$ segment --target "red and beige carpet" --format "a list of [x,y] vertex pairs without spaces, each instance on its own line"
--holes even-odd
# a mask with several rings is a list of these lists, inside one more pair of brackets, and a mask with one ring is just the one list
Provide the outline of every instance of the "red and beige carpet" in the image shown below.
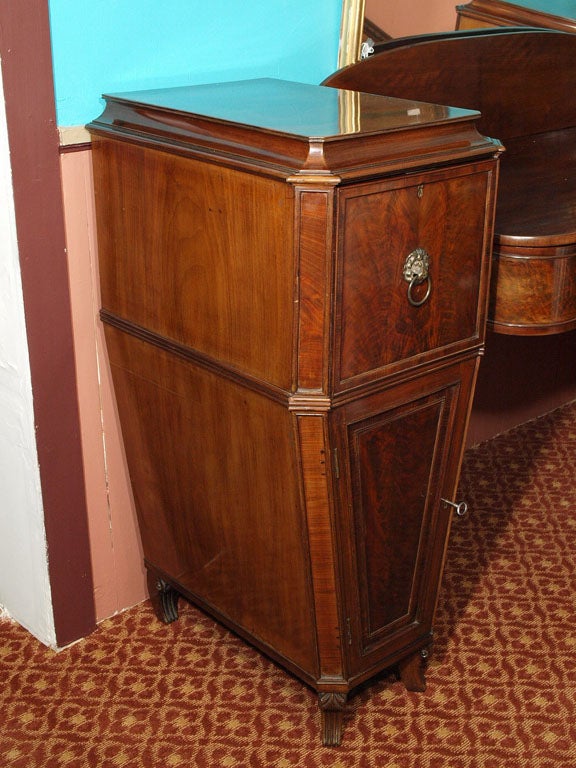
[[553,768],[576,768],[576,402],[466,452],[459,495],[469,501],[470,515],[454,524],[436,625],[435,655],[428,669],[426,693],[409,693],[395,680],[382,678],[352,697],[341,748],[321,747],[316,694],[189,605],[182,605],[180,620],[168,627],[156,622],[148,602],[102,623],[91,637],[55,655],[10,621],[0,621],[0,768],[180,768]]

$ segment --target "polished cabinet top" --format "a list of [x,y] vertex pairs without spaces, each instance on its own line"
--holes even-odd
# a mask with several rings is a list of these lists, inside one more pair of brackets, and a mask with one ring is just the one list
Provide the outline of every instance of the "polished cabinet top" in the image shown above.
[[422,156],[447,161],[490,152],[489,141],[476,131],[477,111],[269,78],[105,95],[106,107],[102,115],[87,126],[92,134],[124,136],[140,143],[169,145],[182,154],[199,153],[226,156],[231,164],[256,163],[262,171],[273,174],[303,172],[343,175],[365,174],[368,162],[372,172],[380,172],[383,162],[388,167],[396,161],[405,166],[407,155],[417,164]]
[[537,10],[546,13],[571,18],[576,15],[576,8],[574,0],[514,0],[514,3],[508,3],[525,8]]
[[[503,8],[509,8],[512,13],[515,8],[519,8],[531,11],[535,11],[549,15],[553,15],[566,18],[576,18],[576,5],[574,0],[514,0],[514,2],[505,2],[502,0],[492,0],[492,2],[483,4],[488,5],[499,6]],[[477,0],[470,4],[474,6],[478,4]],[[463,8],[466,6],[459,6]]]
[[446,106],[434,105],[377,95],[330,89],[325,87],[269,78],[123,93],[104,96],[109,101],[128,102],[150,108],[183,114],[203,116],[244,125],[259,129],[309,138],[327,138],[394,130],[470,116],[470,111]]

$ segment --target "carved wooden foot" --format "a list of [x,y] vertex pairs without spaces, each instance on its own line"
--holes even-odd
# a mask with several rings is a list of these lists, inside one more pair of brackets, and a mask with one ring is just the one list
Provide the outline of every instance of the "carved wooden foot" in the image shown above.
[[324,746],[339,746],[341,742],[343,727],[343,719],[347,698],[346,694],[340,693],[325,693],[318,694],[318,702],[322,717],[322,742]]
[[426,683],[425,672],[429,653],[427,648],[422,650],[403,660],[398,665],[399,676],[408,691],[423,692],[426,688]]
[[164,623],[170,623],[174,621],[178,618],[178,603],[179,595],[176,590],[155,574],[148,570],[147,575],[147,582],[149,594],[154,611],[158,619]]

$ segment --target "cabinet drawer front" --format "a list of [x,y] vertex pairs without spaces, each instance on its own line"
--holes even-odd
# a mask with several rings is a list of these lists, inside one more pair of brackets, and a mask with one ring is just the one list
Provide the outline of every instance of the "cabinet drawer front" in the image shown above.
[[[490,172],[452,171],[341,190],[339,200],[339,252],[336,279],[335,348],[335,390],[342,390],[401,368],[470,347],[481,342],[488,270],[486,253]],[[422,266],[408,264],[411,253],[428,259],[428,275],[409,280]]]

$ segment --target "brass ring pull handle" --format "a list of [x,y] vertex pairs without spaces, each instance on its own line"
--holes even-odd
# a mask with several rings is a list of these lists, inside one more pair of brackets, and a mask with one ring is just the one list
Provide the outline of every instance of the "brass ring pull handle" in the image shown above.
[[[407,297],[411,306],[418,307],[423,305],[428,299],[431,293],[432,284],[429,269],[430,257],[426,250],[419,247],[410,253],[406,259],[403,269],[403,274],[404,278],[408,283]],[[424,296],[420,299],[415,298],[414,293],[414,288],[425,282],[427,282],[426,290]]]
[[431,291],[431,279],[429,275],[424,279],[427,280],[427,288],[424,296],[422,299],[418,300],[413,297],[412,292],[414,286],[420,285],[423,281],[421,278],[413,277],[409,284],[407,293],[409,302],[412,306],[417,307],[422,306],[428,299],[430,295]]

